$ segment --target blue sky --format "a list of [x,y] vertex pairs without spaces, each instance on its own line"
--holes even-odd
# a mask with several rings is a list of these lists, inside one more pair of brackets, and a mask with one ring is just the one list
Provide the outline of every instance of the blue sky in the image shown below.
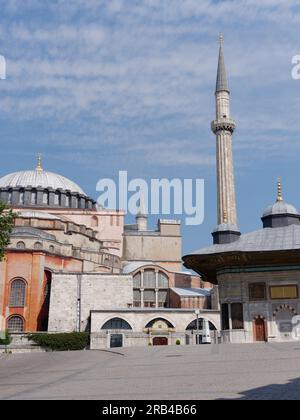
[[34,167],[36,153],[44,154],[44,168],[60,173],[79,183],[86,192],[96,198],[95,186],[99,178],[116,178],[119,170],[127,170],[130,178],[141,177],[146,179],[166,177],[205,178],[206,213],[204,225],[196,227],[183,227],[184,254],[212,242],[210,234],[216,223],[215,139],[210,130],[210,123],[214,116],[214,92],[217,62],[219,31],[223,32],[226,64],[230,82],[232,115],[237,124],[234,140],[234,148],[239,224],[244,233],[261,227],[260,217],[265,207],[274,201],[277,176],[281,174],[285,199],[300,208],[300,197],[298,184],[300,141],[299,128],[300,108],[300,82],[291,78],[292,56],[300,53],[299,29],[300,21],[300,1],[256,0],[215,1],[211,0],[9,0],[1,3],[0,30],[0,53],[7,59],[7,80],[0,80],[0,110],[1,138],[0,175]]

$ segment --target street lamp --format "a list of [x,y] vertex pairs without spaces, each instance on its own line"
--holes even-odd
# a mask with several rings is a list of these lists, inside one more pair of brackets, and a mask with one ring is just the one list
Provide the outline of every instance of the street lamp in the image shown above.
[[199,319],[200,311],[201,310],[197,309],[196,308],[195,313],[197,317],[196,326],[196,344],[199,344]]

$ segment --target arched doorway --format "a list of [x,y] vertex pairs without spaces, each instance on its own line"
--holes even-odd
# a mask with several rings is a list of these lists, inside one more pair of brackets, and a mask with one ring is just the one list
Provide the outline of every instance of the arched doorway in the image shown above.
[[152,337],[152,342],[153,346],[169,345],[168,344],[168,338],[170,334],[170,332],[175,331],[174,325],[171,322],[164,318],[155,318],[146,324],[145,329],[144,331],[148,332],[150,340]]
[[211,344],[212,340],[212,337],[216,337],[217,331],[217,329],[213,323],[208,320],[204,318],[199,318],[198,321],[195,319],[191,322],[190,322],[186,328],[186,331],[191,333],[194,337],[193,341],[197,344]]
[[41,299],[41,304],[40,311],[38,317],[38,326],[37,330],[40,331],[48,331],[49,310],[50,308],[50,300],[51,286],[52,274],[50,271],[46,270],[44,272],[44,278],[43,289]]
[[169,345],[168,344],[168,338],[166,337],[154,337],[153,340],[153,346]]
[[266,342],[267,340],[266,322],[264,318],[260,317],[257,317],[254,321],[254,341],[259,342]]

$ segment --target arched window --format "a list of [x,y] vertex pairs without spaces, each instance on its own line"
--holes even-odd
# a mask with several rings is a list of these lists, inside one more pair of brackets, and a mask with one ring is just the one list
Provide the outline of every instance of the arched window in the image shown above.
[[48,191],[44,191],[43,194],[43,204],[45,205],[49,205],[49,193]]
[[12,190],[9,190],[8,193],[7,199],[7,203],[10,204],[12,203]]
[[10,293],[10,297],[9,306],[12,307],[18,307],[20,308],[25,306],[26,285],[24,281],[21,279],[16,279],[11,282]]
[[22,205],[24,204],[24,194],[25,196],[24,190],[21,190],[19,193],[19,204]]
[[25,243],[23,241],[19,241],[16,246],[18,250],[19,249],[25,249]]
[[31,196],[31,204],[37,204],[37,191],[33,190],[35,191],[32,191]]
[[42,248],[42,243],[38,242],[37,241],[34,245],[34,249],[37,250],[41,250]]
[[119,330],[121,329],[130,330],[132,329],[128,322],[120,318],[112,318],[103,325],[101,329],[104,330],[111,330],[115,329]]
[[56,191],[54,195],[54,205],[60,205],[61,203],[61,195],[59,191]]
[[53,245],[50,245],[49,248],[49,252],[54,253],[55,249]]
[[10,333],[16,333],[23,332],[24,330],[24,322],[22,317],[15,315],[9,318],[7,324],[7,328]]
[[152,320],[144,327],[147,328],[163,329],[168,328],[174,328],[174,325],[173,325],[167,320],[163,318],[156,318]]
[[140,288],[141,286],[141,274],[140,272],[138,273],[135,275],[134,274],[133,281],[133,287],[136,288]]
[[[196,319],[190,323],[187,327],[186,330],[197,330],[197,321]],[[199,318],[199,329],[202,330],[203,328],[203,318]],[[217,330],[216,329],[216,328],[209,320],[209,327],[211,331]]]
[[[143,271],[140,271],[134,275],[133,279],[134,297],[134,301],[133,305],[136,307],[168,307],[169,297],[169,280],[168,276],[161,271],[158,271],[153,268],[148,268]],[[141,289],[143,289],[143,299],[140,299],[141,295]]]
[[169,280],[167,276],[162,272],[159,272],[158,275],[158,287],[161,288],[168,288],[169,286]]
[[70,207],[71,205],[71,199],[69,194],[67,194],[65,200],[65,205],[66,207]]
[[147,270],[146,271],[145,269],[143,278],[144,282],[144,288],[148,288],[155,289],[156,285],[156,274],[154,270],[150,269]]
[[98,227],[99,223],[98,221],[98,217],[97,216],[93,216],[91,220],[91,226],[94,227]]

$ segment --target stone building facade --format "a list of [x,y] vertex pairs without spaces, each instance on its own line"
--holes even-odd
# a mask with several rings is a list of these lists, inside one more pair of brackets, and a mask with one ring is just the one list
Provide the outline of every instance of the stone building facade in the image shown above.
[[[93,199],[88,197],[78,185],[64,177],[44,170],[39,159],[36,169],[29,171],[20,171],[0,178],[0,199],[12,207],[16,216],[5,258],[0,264],[0,331],[8,330],[12,333],[21,333],[40,331],[61,332],[89,330],[92,311],[118,310],[130,309],[165,310],[173,305],[177,307],[210,309],[210,284],[204,284],[199,276],[186,271],[181,272],[181,244],[180,223],[175,220],[159,220],[156,230],[148,229],[148,217],[142,211],[136,216],[136,225],[124,225],[124,211],[107,210],[97,205]],[[188,301],[174,299],[184,290],[193,288],[193,292]]]

